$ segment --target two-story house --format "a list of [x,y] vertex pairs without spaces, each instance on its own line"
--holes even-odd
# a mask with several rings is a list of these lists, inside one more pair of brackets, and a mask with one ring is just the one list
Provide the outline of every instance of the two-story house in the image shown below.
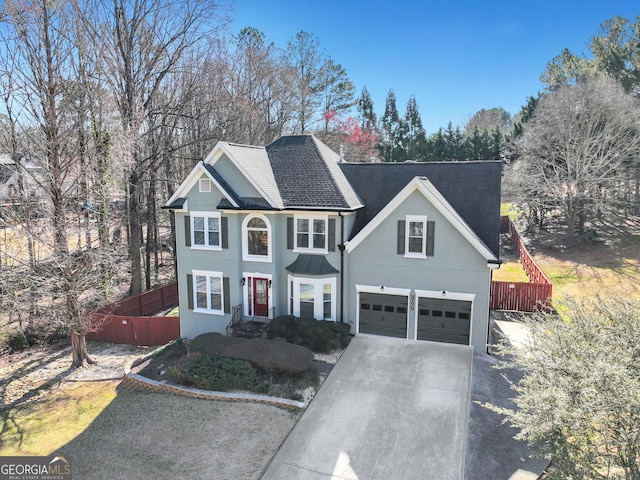
[[487,342],[491,272],[498,264],[501,162],[373,163],[344,163],[341,157],[312,135],[284,136],[264,148],[220,142],[205,159],[194,168],[164,207],[175,211],[181,334],[189,339],[206,332],[225,332],[235,308],[247,319],[258,316],[271,318],[285,314],[350,323],[353,334],[385,335],[415,340],[427,340],[471,345],[484,352]]

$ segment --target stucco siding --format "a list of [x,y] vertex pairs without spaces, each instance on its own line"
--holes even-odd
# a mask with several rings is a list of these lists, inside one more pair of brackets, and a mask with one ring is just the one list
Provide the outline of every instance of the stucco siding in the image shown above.
[[[475,295],[472,315],[471,344],[480,351],[484,351],[486,344],[486,334],[491,277],[486,260],[427,200],[423,195],[415,191],[348,255],[345,284],[349,286],[345,292],[348,319],[354,332],[358,306],[357,299],[356,285],[379,286],[415,290],[441,291]],[[397,232],[399,220],[405,220],[405,215],[427,215],[429,221],[435,221],[434,256],[423,258],[409,258],[397,253]],[[415,309],[408,314],[408,329],[411,338],[415,328]]]
[[[228,236],[229,248],[217,251],[187,247],[185,239],[186,230],[183,226],[185,213],[176,213],[176,236],[179,272],[179,292],[181,327],[182,336],[192,338],[202,333],[214,331],[224,333],[231,319],[231,314],[221,315],[204,314],[188,309],[187,275],[195,270],[221,272],[229,279],[229,300],[232,307],[243,303],[244,299],[242,282],[243,274],[254,276],[269,276],[272,281],[271,287],[272,305],[276,316],[287,314],[289,300],[287,267],[298,258],[299,253],[287,249],[287,217],[293,217],[293,213],[241,212],[224,211],[220,213],[228,219]],[[272,257],[270,262],[248,261],[243,260],[242,247],[242,223],[245,218],[256,213],[264,214],[271,226]],[[335,251],[325,255],[329,263],[338,270],[340,269],[340,253],[338,247],[341,236],[339,215],[329,215],[336,223],[335,241],[336,245]],[[339,305],[340,275],[336,274],[337,281],[336,304],[336,316],[339,321],[340,310]],[[191,210],[191,196],[188,203]]]

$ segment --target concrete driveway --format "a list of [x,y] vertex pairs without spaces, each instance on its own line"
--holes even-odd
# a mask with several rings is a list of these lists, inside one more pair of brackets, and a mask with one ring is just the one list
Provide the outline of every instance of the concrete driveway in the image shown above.
[[340,360],[263,475],[262,480],[379,479],[383,480],[431,478],[442,480],[464,478],[469,409],[472,356],[471,347],[380,337],[357,336],[353,339]]

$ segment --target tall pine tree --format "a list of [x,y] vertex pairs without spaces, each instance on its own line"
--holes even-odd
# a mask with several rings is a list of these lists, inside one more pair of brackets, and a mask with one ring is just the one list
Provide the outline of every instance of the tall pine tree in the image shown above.
[[424,151],[426,139],[425,131],[423,126],[415,96],[411,95],[407,104],[407,107],[405,115],[406,133],[405,141],[403,142],[406,147],[406,157],[410,160],[416,160],[424,158]]

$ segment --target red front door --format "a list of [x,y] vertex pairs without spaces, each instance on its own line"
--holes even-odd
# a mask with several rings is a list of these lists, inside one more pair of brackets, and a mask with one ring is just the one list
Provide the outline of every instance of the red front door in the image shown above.
[[253,281],[253,310],[255,316],[262,316],[267,317],[269,308],[268,301],[268,279],[254,278]]

